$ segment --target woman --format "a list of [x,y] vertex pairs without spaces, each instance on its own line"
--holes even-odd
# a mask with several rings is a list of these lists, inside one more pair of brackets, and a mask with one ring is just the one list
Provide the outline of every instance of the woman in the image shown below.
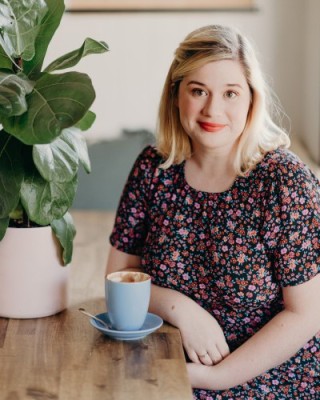
[[122,195],[110,241],[112,245],[107,266],[107,273],[124,269],[141,269],[152,275],[153,283],[150,310],[180,329],[188,361],[188,371],[196,399],[319,399],[320,283],[319,267],[320,259],[320,213],[319,182],[306,166],[293,154],[287,150],[289,139],[286,133],[272,121],[267,89],[252,47],[242,35],[233,29],[220,26],[209,26],[197,30],[188,35],[177,50],[166,80],[160,105],[157,148],[147,147],[137,159]]

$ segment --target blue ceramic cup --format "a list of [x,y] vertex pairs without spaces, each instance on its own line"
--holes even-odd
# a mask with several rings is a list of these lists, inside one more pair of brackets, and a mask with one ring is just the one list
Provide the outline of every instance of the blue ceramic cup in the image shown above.
[[105,283],[106,305],[109,319],[113,328],[117,330],[128,331],[139,330],[142,326],[147,316],[150,299],[151,283],[151,277],[147,274],[140,272],[134,272],[123,271],[119,272],[115,272],[107,275]]

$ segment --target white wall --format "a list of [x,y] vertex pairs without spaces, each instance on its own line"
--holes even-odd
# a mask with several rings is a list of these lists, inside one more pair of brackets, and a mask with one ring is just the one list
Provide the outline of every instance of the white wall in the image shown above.
[[301,97],[303,98],[303,102],[301,111],[303,127],[301,129],[302,134],[301,138],[308,149],[313,159],[320,165],[320,77],[320,26],[319,22],[320,16],[320,0],[309,0],[306,5],[306,14],[305,48],[301,55],[304,60],[303,79],[304,84]]
[[257,0],[259,11],[249,12],[234,12],[138,13],[66,13],[50,47],[47,60],[50,61],[57,56],[80,46],[85,37],[89,36],[99,40],[104,40],[110,45],[110,52],[104,55],[90,56],[82,61],[78,70],[88,72],[92,79],[98,95],[93,108],[97,115],[97,120],[88,137],[94,140],[118,136],[123,128],[129,129],[144,128],[154,130],[159,99],[166,73],[171,62],[174,50],[188,32],[203,25],[217,23],[235,25],[253,41],[265,70],[287,113],[292,121],[292,132],[300,132],[303,126],[301,108],[304,101],[301,95],[303,84],[303,57],[298,53],[304,32],[306,18],[300,18],[306,13],[305,4],[311,0]]

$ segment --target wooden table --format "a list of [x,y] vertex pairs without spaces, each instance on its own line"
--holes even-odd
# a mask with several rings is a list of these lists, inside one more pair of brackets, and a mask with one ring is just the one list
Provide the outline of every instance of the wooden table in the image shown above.
[[0,318],[0,400],[44,399],[79,400],[142,400],[192,400],[192,390],[188,380],[180,334],[176,328],[166,324],[158,330],[140,341],[126,342],[113,340],[103,335],[91,326],[88,319],[77,310],[81,306],[93,313],[105,312],[104,291],[104,272],[108,248],[108,238],[114,217],[114,213],[73,211],[77,232],[73,260],[70,270],[71,274],[69,308],[60,314],[50,317],[37,319],[19,320]]

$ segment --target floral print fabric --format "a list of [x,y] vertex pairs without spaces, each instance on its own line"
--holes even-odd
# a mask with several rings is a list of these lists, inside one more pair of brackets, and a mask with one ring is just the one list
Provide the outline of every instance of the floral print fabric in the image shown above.
[[[140,256],[143,269],[151,275],[154,284],[179,291],[190,297],[214,316],[222,328],[231,351],[238,347],[283,309],[281,287],[300,284],[312,278],[319,272],[320,258],[320,197],[319,182],[306,166],[293,154],[286,150],[279,149],[265,155],[264,159],[246,177],[238,177],[230,189],[221,193],[211,193],[198,191],[189,186],[184,177],[184,163],[172,166],[166,170],[159,168],[162,161],[155,148],[148,146],[140,155],[132,169],[120,201],[110,242],[115,247],[121,251]],[[194,390],[195,399],[203,400],[220,399],[319,399],[320,382],[319,351],[320,335],[316,335],[295,355],[285,363],[269,371],[247,383],[225,391]]]

